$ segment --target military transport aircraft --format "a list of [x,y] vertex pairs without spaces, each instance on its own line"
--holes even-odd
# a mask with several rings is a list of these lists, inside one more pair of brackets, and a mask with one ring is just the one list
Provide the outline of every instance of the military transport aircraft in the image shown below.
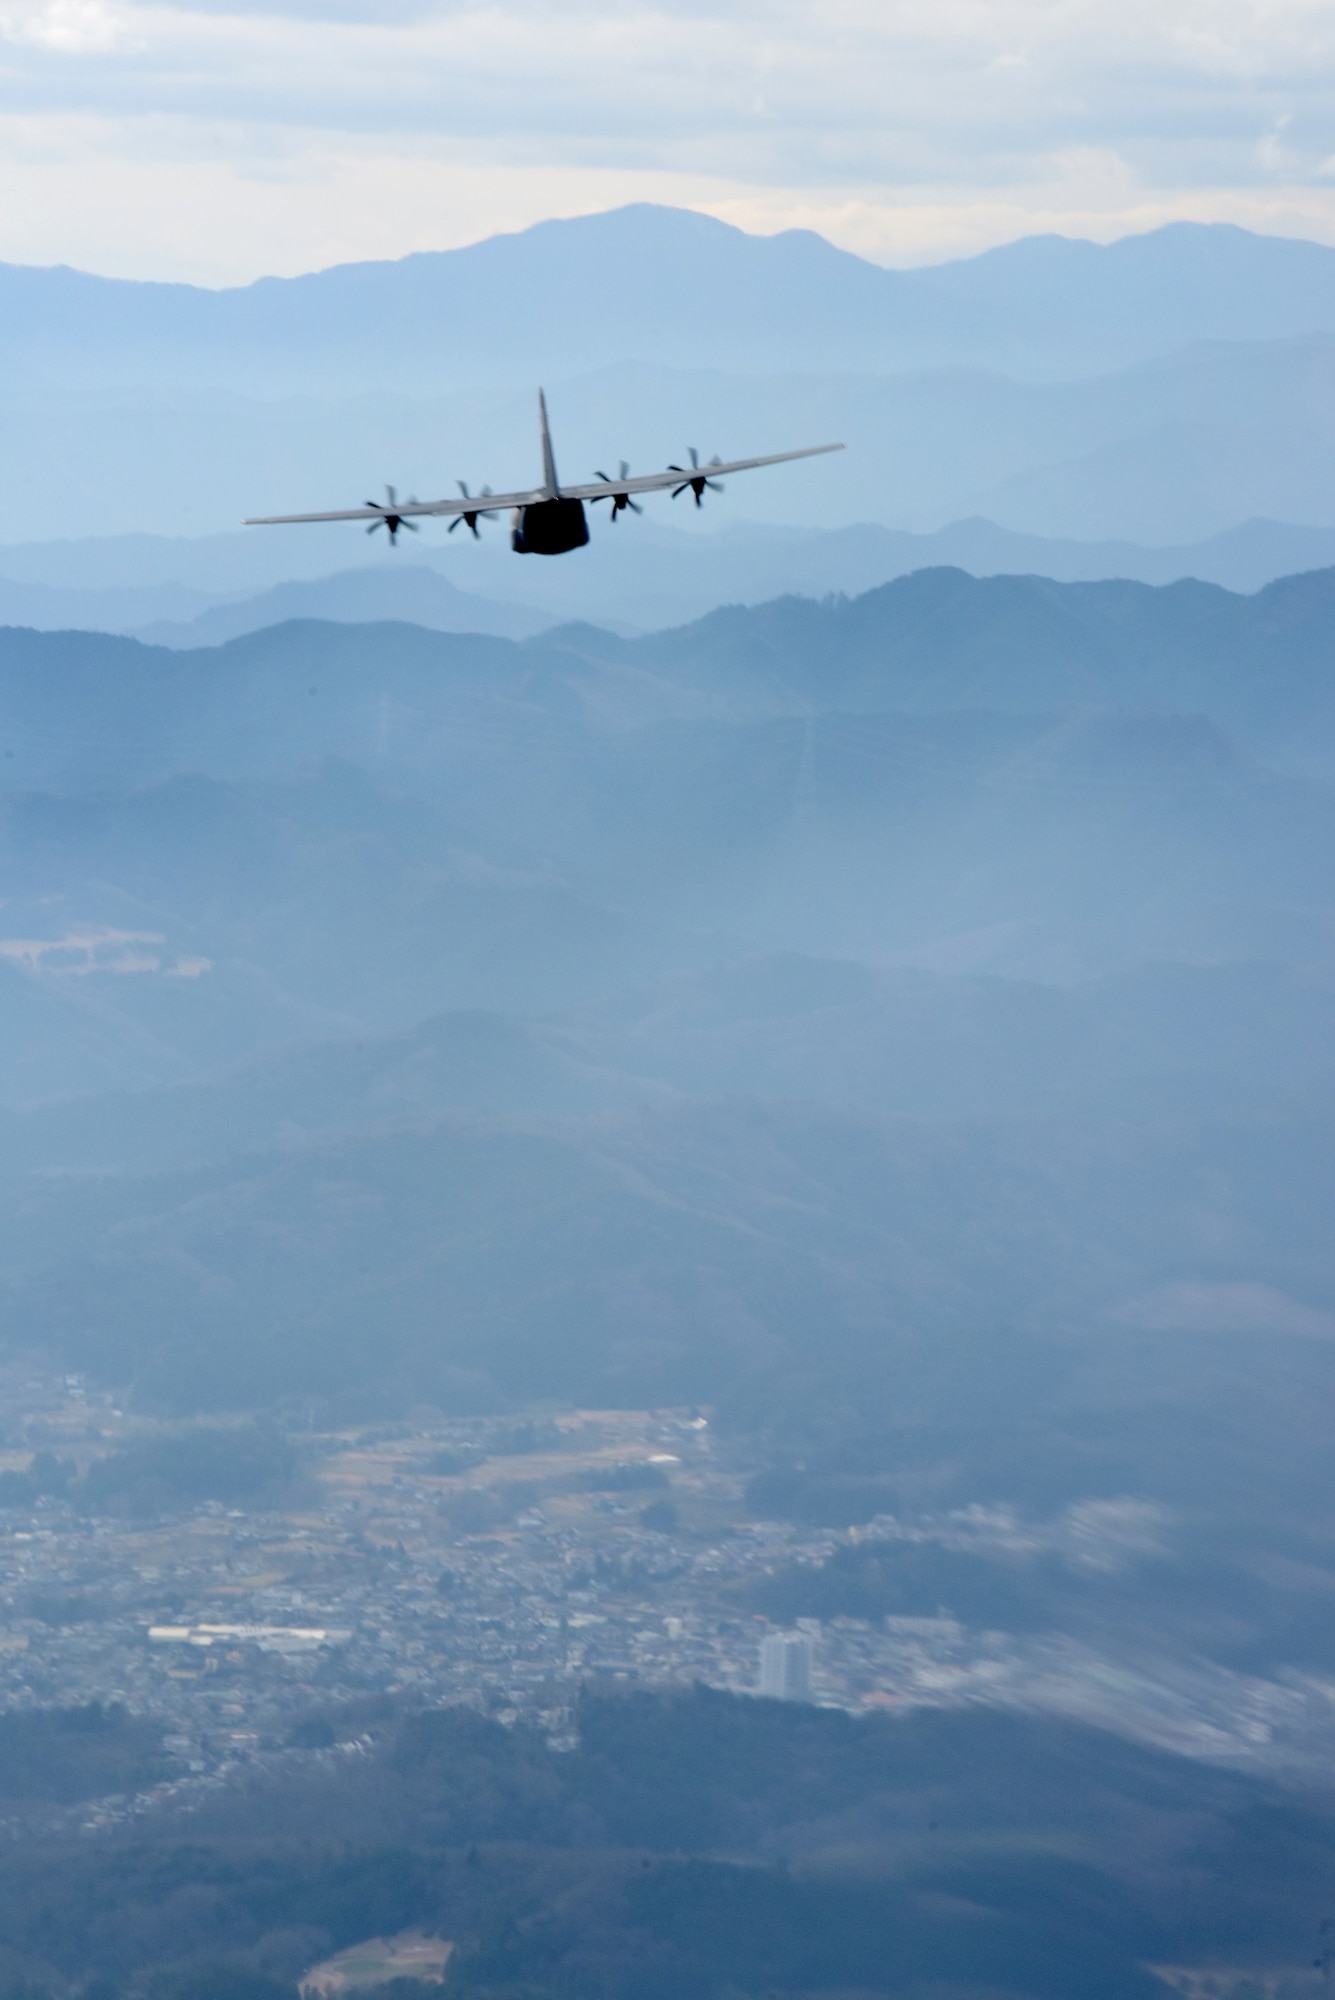
[[843,444],[831,444],[725,463],[716,457],[703,466],[692,449],[688,466],[673,465],[661,473],[631,477],[624,461],[615,480],[600,472],[594,482],[562,487],[557,477],[543,392],[539,390],[543,483],[538,489],[497,495],[488,488],[473,496],[460,481],[460,498],[426,502],[410,499],[399,503],[393,487],[388,487],[385,505],[368,500],[363,507],[341,511],[248,519],[243,525],[274,525],[355,520],[367,520],[369,534],[384,526],[393,545],[401,527],[417,532],[416,516],[450,516],[450,533],[462,519],[476,538],[479,520],[507,508],[512,510],[511,547],[517,553],[562,554],[584,545],[590,540],[584,504],[610,500],[612,523],[623,509],[641,513],[633,495],[672,488],[674,498],[689,489],[700,507],[705,490],[721,491],[718,476],[841,450]]

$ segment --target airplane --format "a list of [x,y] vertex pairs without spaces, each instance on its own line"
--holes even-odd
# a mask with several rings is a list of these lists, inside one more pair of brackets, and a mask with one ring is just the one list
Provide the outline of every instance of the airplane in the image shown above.
[[247,519],[242,525],[278,525],[368,520],[367,534],[386,528],[392,546],[401,527],[417,533],[417,516],[450,517],[449,533],[462,521],[477,539],[479,520],[508,508],[512,511],[511,548],[517,553],[562,554],[587,544],[590,538],[584,504],[611,500],[611,522],[624,510],[642,512],[633,495],[672,489],[673,499],[690,490],[699,508],[706,490],[721,491],[719,476],[841,450],[843,444],[831,444],[724,463],[717,456],[703,466],[693,448],[687,466],[671,465],[665,472],[631,477],[623,460],[617,480],[599,472],[596,481],[562,488],[558,481],[543,390],[538,389],[544,483],[538,489],[497,495],[487,488],[472,496],[460,481],[460,499],[398,501],[394,487],[387,487],[385,504],[368,501],[359,509]]

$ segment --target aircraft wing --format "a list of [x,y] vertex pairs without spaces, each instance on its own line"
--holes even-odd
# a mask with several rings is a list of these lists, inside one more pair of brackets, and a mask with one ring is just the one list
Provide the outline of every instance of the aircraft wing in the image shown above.
[[351,521],[374,523],[391,515],[398,519],[426,516],[459,516],[469,513],[487,513],[540,502],[548,496],[540,490],[529,489],[522,492],[423,502],[411,500],[382,505],[371,503],[352,509],[271,517],[252,517],[243,521],[242,525],[275,525]]
[[[446,517],[501,511],[538,503],[552,497],[540,488],[517,492],[425,501],[409,500],[383,505],[369,503],[353,509],[272,517],[251,517],[242,525],[275,525],[351,521],[375,522],[390,516],[400,519],[428,516]],[[664,472],[561,486],[560,497],[585,501],[682,487],[697,479],[714,479],[748,470],[837,451],[845,447],[839,443],[741,460],[671,467]]]
[[574,499],[591,500],[622,494],[633,495],[687,485],[695,478],[716,479],[743,471],[843,450],[841,442],[736,461],[690,464],[684,467],[674,466],[660,473],[628,476],[622,479],[561,486],[562,496]]

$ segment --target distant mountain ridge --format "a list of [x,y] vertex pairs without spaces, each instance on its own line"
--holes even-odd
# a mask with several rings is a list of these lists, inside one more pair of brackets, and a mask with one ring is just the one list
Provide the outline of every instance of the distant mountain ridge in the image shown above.
[[[856,595],[922,568],[955,567],[975,576],[1028,575],[1069,582],[1126,579],[1158,585],[1190,577],[1249,593],[1281,577],[1335,565],[1335,532],[1258,519],[1197,545],[1160,548],[1027,537],[978,518],[920,535],[869,524],[837,530],[761,529],[747,523],[702,536],[641,521],[633,536],[593,543],[577,564],[552,564],[537,572],[513,560],[498,537],[460,552],[452,546],[368,558],[356,568],[320,573],[328,542],[285,544],[297,569],[308,564],[316,573],[274,586],[267,568],[279,553],[272,540],[240,535],[195,541],[143,537],[0,549],[0,625],[131,634],[154,643],[191,648],[212,645],[286,619],[403,620],[436,629],[523,636],[571,619],[644,632],[692,622],[724,604],[760,604],[782,595]],[[214,594],[199,586],[212,570]],[[238,590],[249,564],[253,585]],[[104,578],[118,572],[127,580],[112,586]]]
[[969,365],[1043,377],[1101,373],[1201,340],[1270,340],[1335,329],[1335,250],[1303,240],[1256,236],[1230,225],[1175,224],[1105,246],[1053,236],[1031,238],[964,260],[913,270],[884,270],[803,230],[756,237],[698,212],[642,204],[498,236],[459,250],[419,253],[392,263],[360,263],[223,291],[94,277],[74,270],[0,265],[0,361],[20,381],[310,394],[352,393],[386,374],[396,391],[436,391],[444,380],[478,385],[636,360],[772,372],[807,368],[888,372]]
[[460,589],[436,570],[405,562],[397,571],[381,568],[345,571],[316,581],[295,581],[278,585],[254,599],[221,604],[200,611],[188,622],[164,621],[139,633],[147,642],[190,646],[213,645],[268,625],[312,618],[360,622],[391,618],[437,630],[493,634],[513,638],[530,636],[555,621],[519,603],[507,604]]

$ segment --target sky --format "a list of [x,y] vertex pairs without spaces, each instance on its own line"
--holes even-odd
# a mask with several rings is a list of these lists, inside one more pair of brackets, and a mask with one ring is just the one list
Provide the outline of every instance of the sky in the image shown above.
[[537,221],[646,199],[693,207],[760,233],[804,226],[882,264],[938,262],[1043,230],[1107,240],[1172,219],[1218,220],[1335,243],[1335,0],[708,0],[252,0],[0,0],[0,259],[215,285],[457,245]]

